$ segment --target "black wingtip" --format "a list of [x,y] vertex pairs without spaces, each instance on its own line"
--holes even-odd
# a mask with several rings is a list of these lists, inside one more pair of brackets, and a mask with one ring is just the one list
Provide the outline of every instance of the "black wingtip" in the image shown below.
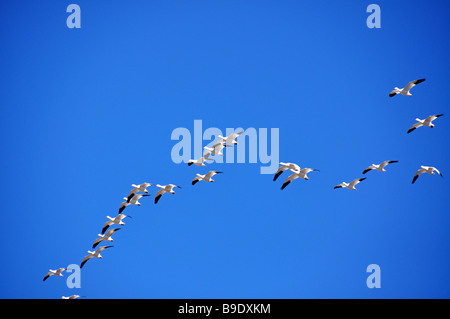
[[283,190],[289,183],[290,185],[290,182],[286,182],[281,186],[281,190]]
[[277,173],[276,173],[273,179],[273,181],[276,181],[277,179],[283,172],[279,172]]

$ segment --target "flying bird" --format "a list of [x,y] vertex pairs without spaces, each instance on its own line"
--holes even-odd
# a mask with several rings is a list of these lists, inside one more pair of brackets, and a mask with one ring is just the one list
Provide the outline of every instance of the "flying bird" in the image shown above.
[[107,241],[111,242],[114,241],[111,236],[117,231],[121,229],[119,228],[114,228],[116,229],[111,229],[103,235],[104,234],[98,234],[99,238],[96,239],[93,244],[92,248],[96,248],[96,247],[99,243],[103,241]]
[[73,295],[71,296],[62,296],[62,299],[76,299],[84,296],[78,295]]
[[238,143],[235,139],[245,131],[243,131],[238,133],[233,133],[227,136],[228,137],[224,137],[220,135],[216,136],[221,139],[221,142],[233,145],[237,145]]
[[194,164],[198,166],[207,166],[203,163],[208,159],[209,155],[208,153],[206,157],[204,156],[200,158],[195,160],[191,159],[188,162],[188,166],[192,166],[190,165]]
[[297,172],[295,172],[286,179],[281,188],[282,190],[294,180],[298,178],[303,178],[301,179],[309,180],[307,173],[314,171],[318,171],[320,170],[309,168],[304,168]]
[[164,193],[168,193],[175,194],[175,191],[172,189],[176,187],[181,189],[181,187],[173,184],[163,185],[161,185],[157,184],[156,187],[162,188],[156,193],[155,198],[155,204],[156,204]]
[[417,170],[412,181],[412,184],[414,184],[417,179],[421,174],[426,173],[433,175],[435,175],[434,171],[442,177],[444,176],[439,172],[437,168],[433,167],[425,166],[421,166],[421,169]]
[[352,182],[348,183],[344,182],[334,187],[334,189],[340,188],[344,188],[344,187],[352,190],[356,190],[355,186],[362,181],[366,179],[367,178],[362,178],[354,180]]
[[105,249],[113,247],[114,246],[104,246],[100,247],[94,251],[87,251],[89,254],[84,257],[81,263],[80,268],[82,268],[87,261],[92,258],[103,258],[100,253]]
[[104,234],[107,229],[112,225],[114,224],[119,225],[125,225],[125,224],[122,220],[126,217],[132,218],[131,216],[123,214],[120,214],[113,218],[109,216],[105,216],[109,219],[104,225],[102,229],[102,234]]
[[385,167],[389,164],[394,163],[398,163],[398,161],[394,161],[390,160],[392,161],[385,161],[380,164],[373,164],[367,168],[363,171],[363,174],[365,174],[369,171],[374,169],[379,171],[384,172],[386,171],[384,167]]
[[279,167],[273,179],[273,181],[276,181],[279,176],[285,171],[289,169],[290,170],[294,173],[298,172],[300,171],[300,167],[297,164],[293,163],[286,163],[280,162],[279,164],[283,166]]
[[389,97],[392,97],[398,94],[401,94],[405,96],[412,96],[412,95],[409,91],[416,85],[426,80],[424,79],[420,79],[418,80],[412,81],[407,84],[404,88],[401,88],[395,87],[393,91],[390,92]]
[[[209,154],[212,154],[217,156],[221,156],[225,155],[220,151],[224,148],[227,147],[233,147],[230,145],[225,144],[225,142],[221,141],[219,141],[212,146],[212,148],[206,146],[203,148],[211,153]],[[204,155],[205,157],[205,154]],[[209,158],[209,155],[208,156]]]
[[56,270],[49,269],[49,271],[45,276],[43,279],[43,281],[46,281],[49,277],[53,275],[57,276],[61,276],[62,278],[62,272],[66,270],[66,268],[59,268]]
[[213,182],[215,181],[211,178],[216,174],[222,173],[224,172],[215,171],[211,171],[204,175],[196,174],[197,177],[192,181],[192,185],[195,185],[198,181],[202,180],[208,182]]
[[418,118],[414,119],[419,123],[414,124],[407,132],[408,134],[415,130],[416,129],[422,126],[431,127],[432,129],[435,125],[431,122],[434,120],[439,117],[443,116],[443,114],[439,114],[437,115],[432,115],[423,120],[422,120]]
[[125,208],[129,205],[133,205],[142,206],[140,205],[142,204],[137,201],[142,197],[147,197],[151,195],[143,194],[139,194],[137,195],[136,195],[129,200],[125,197],[123,198],[125,201],[126,202],[122,202],[119,208],[119,214],[121,214]]
[[145,183],[138,185],[133,184],[130,186],[134,187],[130,192],[127,199],[127,202],[129,202],[133,196],[135,196],[139,191],[148,194],[148,190],[146,188],[152,185],[151,183]]

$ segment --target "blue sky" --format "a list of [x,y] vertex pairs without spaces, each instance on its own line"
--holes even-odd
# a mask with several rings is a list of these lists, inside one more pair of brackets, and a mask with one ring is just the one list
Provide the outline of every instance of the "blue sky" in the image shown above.
[[[59,298],[63,295],[79,294],[91,298],[450,298],[449,258],[450,156],[447,139],[450,135],[448,78],[450,69],[448,4],[438,1],[183,1],[79,1],[82,29],[68,29],[66,7],[72,2],[50,1],[2,1],[0,5],[0,83],[2,228],[0,298]],[[310,181],[296,180],[283,191],[279,190],[287,172],[273,183],[273,175],[260,174],[261,163],[209,164],[207,168],[173,163],[171,132],[181,126],[193,131],[194,120],[202,120],[203,128],[279,128],[279,160],[321,170],[309,174]],[[66,287],[66,277],[53,277],[41,282],[48,270],[81,263],[108,216],[115,216],[132,183],[179,184],[176,195],[164,195],[157,205],[153,204],[156,187],[149,187],[151,197],[141,199],[142,206],[125,208],[132,217],[114,236],[114,247],[103,252],[103,260],[90,260],[81,271],[81,289]],[[387,167],[387,172],[370,171],[356,191],[332,188],[337,184],[359,178],[366,166],[386,160],[400,161]],[[444,113],[433,129],[424,127],[406,135],[415,118]],[[390,91],[420,77],[427,80],[412,90],[413,97],[387,97]],[[368,29],[366,7],[373,2],[381,6],[381,29]],[[368,289],[366,267],[375,263],[381,267],[381,289]],[[413,186],[410,181],[420,165],[436,166],[445,177],[422,175]],[[211,183],[190,184],[195,175],[212,170],[224,171]]]

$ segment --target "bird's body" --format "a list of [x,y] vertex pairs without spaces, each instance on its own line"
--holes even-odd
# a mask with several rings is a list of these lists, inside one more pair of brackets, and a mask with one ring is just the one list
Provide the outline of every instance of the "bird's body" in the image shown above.
[[115,218],[109,217],[111,216],[106,216],[109,220],[104,225],[102,229],[102,234],[104,234],[107,229],[112,225],[114,224],[119,225],[125,225],[125,224],[122,220],[126,217],[132,218],[131,217],[131,216],[123,214],[118,214]]
[[408,134],[418,128],[422,126],[424,126],[432,128],[435,126],[432,122],[434,120],[439,117],[443,116],[443,114],[440,114],[436,115],[432,115],[423,120],[422,120],[418,118],[414,119],[419,123],[414,124],[407,132]]
[[285,171],[289,169],[292,173],[300,172],[301,168],[297,164],[293,163],[286,163],[280,162],[279,164],[281,165],[278,169],[273,179],[273,181],[276,181],[279,176]]
[[215,171],[211,171],[204,175],[196,174],[197,177],[192,181],[192,185],[195,185],[198,181],[202,180],[208,182],[213,182],[215,181],[211,178],[216,174],[222,173],[224,172]]
[[104,250],[108,248],[112,247],[114,246],[103,246],[101,247],[100,247],[94,251],[88,251],[89,254],[84,257],[81,263],[80,268],[82,268],[87,261],[92,258],[103,258],[100,253]]
[[46,281],[49,277],[53,275],[63,277],[62,272],[66,270],[66,268],[59,268],[56,270],[49,269],[49,272],[47,273],[43,279],[43,281]]
[[363,174],[365,174],[369,171],[374,169],[379,171],[384,172],[386,171],[385,167],[389,164],[394,163],[398,163],[398,161],[385,161],[380,164],[373,164],[367,168],[363,171]]
[[353,182],[348,183],[344,182],[334,187],[334,189],[341,188],[347,188],[352,190],[356,190],[355,186],[362,181],[366,179],[367,178],[360,178],[362,179],[358,179],[351,181]]
[[111,236],[112,236],[113,233],[121,229],[119,228],[114,228],[116,229],[111,229],[106,232],[106,234],[98,234],[99,238],[98,238],[94,241],[93,246],[92,248],[96,248],[96,247],[99,243],[103,241],[107,241],[111,242],[114,241]]
[[127,202],[129,202],[139,191],[147,194],[148,192],[148,190],[146,188],[152,185],[151,183],[145,183],[138,185],[133,184],[130,186],[134,187],[130,192],[127,198]]
[[301,179],[309,180],[307,173],[314,171],[318,171],[320,170],[309,168],[305,168],[295,172],[286,179],[281,188],[282,190],[294,180],[298,178],[303,178]]
[[406,96],[412,96],[412,94],[410,92],[411,89],[416,85],[426,80],[424,79],[420,79],[418,80],[412,81],[407,84],[404,88],[401,88],[395,87],[393,91],[390,92],[389,97],[392,97],[398,94],[400,94]]
[[161,185],[157,184],[156,187],[162,188],[156,193],[155,198],[155,204],[156,204],[164,193],[176,194],[174,193],[176,192],[172,189],[176,187],[181,189],[181,187],[173,184],[163,185]]
[[426,173],[433,175],[435,175],[434,171],[435,172],[442,177],[444,176],[439,172],[438,168],[426,166],[421,166],[421,169],[417,170],[412,181],[412,184],[414,184],[417,179],[421,174]]

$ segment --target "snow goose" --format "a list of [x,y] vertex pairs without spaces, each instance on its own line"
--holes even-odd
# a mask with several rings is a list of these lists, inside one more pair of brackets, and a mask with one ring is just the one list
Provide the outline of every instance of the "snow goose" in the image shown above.
[[107,241],[111,242],[114,241],[111,236],[117,231],[121,229],[119,228],[114,228],[116,229],[111,229],[103,235],[104,234],[98,234],[99,238],[96,239],[93,244],[92,248],[96,248],[96,247],[99,243],[103,241]]
[[175,194],[175,191],[172,189],[176,187],[181,189],[181,187],[173,184],[163,185],[161,185],[157,184],[156,187],[162,188],[156,193],[155,198],[155,204],[156,204],[164,193],[168,193]]
[[126,217],[132,218],[131,216],[123,214],[120,214],[113,218],[109,216],[105,216],[109,219],[104,225],[102,229],[102,234],[104,234],[107,229],[112,225],[114,224],[119,225],[125,225],[125,224],[122,220]]
[[424,79],[420,79],[418,80],[412,81],[407,84],[404,88],[401,88],[395,87],[393,91],[390,92],[389,97],[392,97],[398,94],[401,94],[405,96],[412,96],[412,95],[409,91],[416,85],[426,80]]
[[212,154],[218,156],[224,156],[224,155],[221,151],[223,148],[228,147],[233,147],[230,145],[225,144],[225,142],[221,141],[220,141],[216,143],[211,147],[212,148],[206,146],[203,148],[211,153],[209,154]]
[[224,172],[215,171],[211,171],[204,175],[196,174],[197,177],[192,181],[192,185],[195,185],[198,181],[202,180],[208,182],[213,182],[215,181],[211,178],[216,174],[222,173]]
[[119,214],[122,213],[125,208],[129,205],[133,205],[142,206],[140,205],[142,204],[137,201],[142,197],[147,197],[151,195],[142,194],[138,194],[133,197],[128,201],[128,200],[126,197],[122,198],[126,201],[124,202],[122,202],[119,208]]
[[224,137],[220,135],[216,136],[221,139],[221,142],[233,145],[237,145],[238,143],[235,139],[240,135],[244,133],[244,131],[237,133],[233,133],[227,136],[228,137]]
[[398,163],[398,161],[385,161],[380,164],[373,164],[367,168],[363,171],[363,174],[366,174],[368,171],[376,169],[376,170],[384,172],[387,171],[383,168],[385,167],[389,164],[394,163]]
[[209,155],[205,156],[207,157],[204,156],[200,158],[195,160],[191,159],[188,162],[188,166],[192,166],[190,165],[194,164],[198,166],[207,166],[203,163],[208,159]]
[[436,169],[438,168],[426,166],[421,166],[421,169],[417,170],[412,181],[412,184],[414,184],[414,183],[421,174],[426,173],[433,175],[435,175],[434,171],[442,177],[444,176]]
[[129,202],[133,196],[135,196],[139,191],[148,194],[148,190],[146,188],[152,185],[151,183],[145,183],[138,185],[133,184],[130,186],[134,187],[130,192],[127,199],[127,202]]
[[348,183],[344,182],[334,187],[334,189],[340,188],[344,188],[344,187],[352,190],[356,190],[355,186],[362,181],[366,179],[367,178],[362,178],[354,180],[352,182]]
[[276,181],[279,176],[285,171],[288,169],[292,171],[293,173],[298,172],[300,171],[300,167],[297,164],[293,163],[285,163],[281,162],[278,164],[282,165],[277,171],[273,179],[273,181]]
[[49,269],[49,271],[45,276],[43,279],[43,281],[46,281],[49,277],[53,275],[57,276],[61,276],[62,278],[62,272],[66,270],[66,268],[59,268],[56,270]]
[[408,134],[415,130],[416,129],[422,126],[431,127],[432,129],[435,125],[431,122],[434,120],[439,117],[443,116],[443,114],[439,114],[437,115],[432,115],[423,120],[422,120],[418,118],[414,119],[419,123],[414,124],[407,132]]
[[81,263],[80,268],[82,268],[87,261],[92,258],[103,258],[100,253],[105,249],[113,247],[114,246],[104,246],[100,247],[94,251],[87,251],[89,254],[84,257]]
[[314,171],[318,171],[320,170],[309,168],[304,168],[299,171],[295,172],[290,176],[286,179],[281,188],[282,190],[294,180],[298,178],[303,178],[301,179],[309,180],[308,176],[307,178],[307,173]]
[[73,295],[71,296],[62,296],[62,299],[76,299],[84,296],[78,295]]

